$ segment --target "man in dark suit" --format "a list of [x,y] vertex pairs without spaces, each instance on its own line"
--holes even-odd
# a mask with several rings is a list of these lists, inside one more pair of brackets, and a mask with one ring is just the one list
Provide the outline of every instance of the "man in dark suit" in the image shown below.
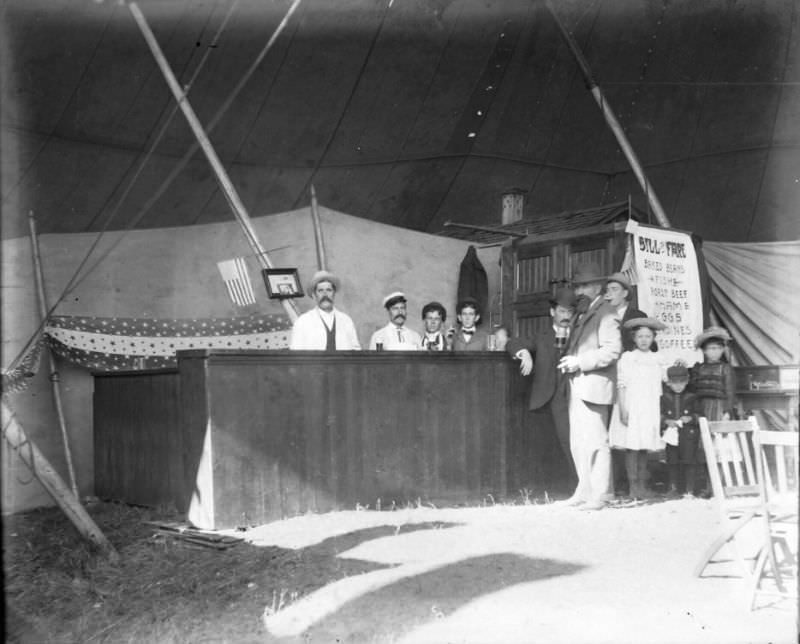
[[568,386],[567,379],[557,366],[566,346],[575,310],[576,299],[572,289],[562,288],[550,301],[550,313],[553,323],[545,330],[538,333],[532,338],[514,338],[509,340],[506,349],[512,357],[521,361],[520,372],[526,376],[533,371],[533,381],[528,408],[534,412],[549,413],[555,426],[556,434],[567,464],[570,483],[574,484],[577,479],[569,447]]

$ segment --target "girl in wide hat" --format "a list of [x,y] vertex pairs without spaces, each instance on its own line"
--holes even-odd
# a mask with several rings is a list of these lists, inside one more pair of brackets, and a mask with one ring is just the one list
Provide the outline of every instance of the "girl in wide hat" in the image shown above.
[[652,496],[646,486],[648,475],[648,453],[663,449],[660,433],[661,424],[660,407],[662,384],[667,367],[659,353],[651,351],[657,331],[665,329],[664,323],[652,318],[640,317],[624,322],[622,332],[632,333],[635,349],[623,353],[617,364],[617,401],[614,406],[609,429],[609,441],[613,449],[624,450],[626,470],[629,482],[629,494],[634,499],[644,499]]
[[695,364],[690,371],[689,390],[693,392],[699,400],[701,414],[710,421],[727,420],[734,416],[734,374],[726,354],[731,337],[727,330],[721,327],[711,326],[696,337],[696,347],[703,352],[703,361]]

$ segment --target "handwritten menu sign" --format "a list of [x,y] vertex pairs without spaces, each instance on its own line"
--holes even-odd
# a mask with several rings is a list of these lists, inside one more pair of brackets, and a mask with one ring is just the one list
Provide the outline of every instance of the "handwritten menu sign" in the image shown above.
[[702,302],[697,258],[690,235],[669,229],[645,226],[631,220],[625,230],[632,234],[639,308],[652,317],[661,320],[668,328],[658,333],[657,340],[659,352],[663,352],[670,361],[681,358],[690,366],[702,356],[694,347],[695,337],[703,330]]

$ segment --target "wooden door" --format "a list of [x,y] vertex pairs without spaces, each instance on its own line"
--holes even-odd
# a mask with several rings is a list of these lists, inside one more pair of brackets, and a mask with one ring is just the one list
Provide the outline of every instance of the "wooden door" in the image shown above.
[[512,336],[529,337],[538,331],[544,330],[551,323],[549,300],[559,286],[571,286],[571,279],[578,265],[590,262],[598,263],[603,274],[607,275],[618,269],[620,263],[623,233],[609,226],[605,230],[586,235],[559,235],[548,238],[532,240],[528,238],[510,244],[504,249],[502,258],[503,268],[502,290],[503,294],[503,320]]

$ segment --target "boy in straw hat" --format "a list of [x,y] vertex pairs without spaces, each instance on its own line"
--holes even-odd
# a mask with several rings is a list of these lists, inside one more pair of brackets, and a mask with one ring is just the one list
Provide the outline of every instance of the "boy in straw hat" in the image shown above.
[[360,350],[361,348],[353,321],[349,316],[335,308],[334,301],[340,287],[340,279],[329,271],[318,271],[312,278],[307,289],[308,295],[314,299],[316,307],[299,316],[293,326],[290,343],[290,349],[299,350]]

